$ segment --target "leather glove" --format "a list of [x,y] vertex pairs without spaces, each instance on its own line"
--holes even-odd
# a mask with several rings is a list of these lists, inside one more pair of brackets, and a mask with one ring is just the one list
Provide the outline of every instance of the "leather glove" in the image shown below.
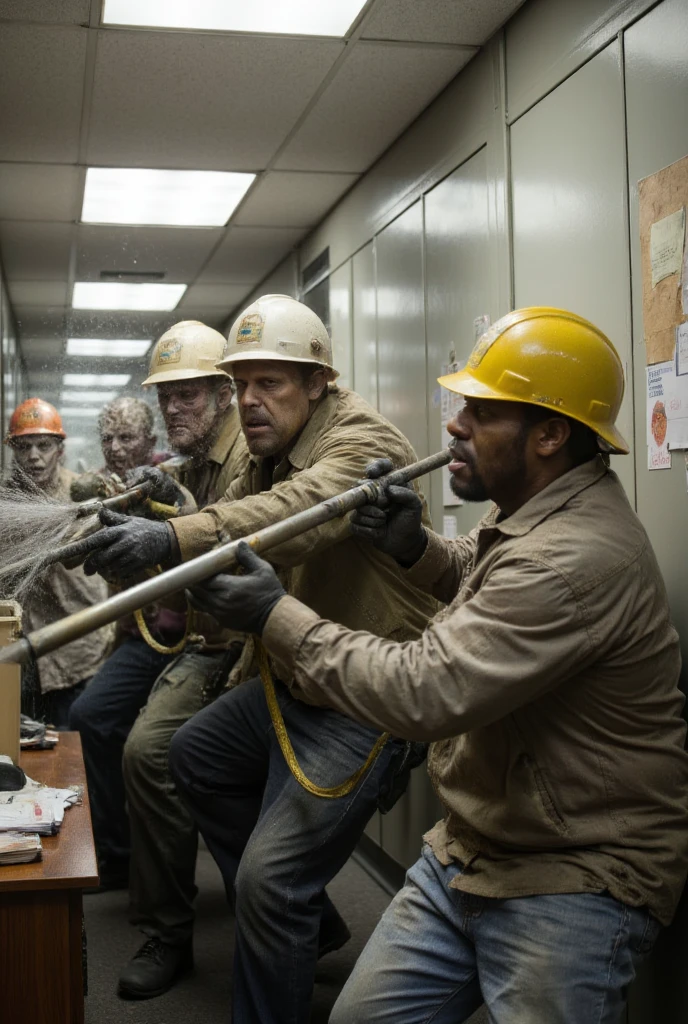
[[[411,484],[399,486],[392,485],[385,487],[385,495],[380,497],[375,505],[364,505],[354,512],[351,519],[352,532],[358,538],[371,542],[380,551],[391,556],[403,567],[410,567],[421,557],[427,544],[427,535],[422,524],[422,501]],[[366,479],[376,479],[394,469],[392,462],[385,458],[380,458],[366,466]]]
[[260,635],[273,608],[286,593],[271,565],[256,555],[246,542],[241,542],[237,549],[237,562],[245,570],[243,575],[219,574],[188,590],[187,596],[194,607],[213,616],[219,624],[240,632],[252,633]]
[[172,550],[171,538],[166,524],[150,520],[123,515],[107,509],[100,509],[99,518],[106,528],[103,546],[89,556],[84,565],[84,571],[88,576],[97,573],[122,579],[132,576],[149,566],[154,566],[168,559]]
[[126,485],[128,489],[147,481],[152,482],[152,488],[148,496],[153,500],[165,505],[181,507],[185,502],[185,495],[173,477],[157,467],[149,466],[142,466],[128,472],[126,476]]

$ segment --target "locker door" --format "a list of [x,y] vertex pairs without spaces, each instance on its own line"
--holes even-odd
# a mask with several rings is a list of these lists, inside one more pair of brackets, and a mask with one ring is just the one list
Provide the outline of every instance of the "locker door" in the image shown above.
[[351,315],[352,290],[351,285],[351,261],[349,260],[330,275],[329,284],[330,329],[333,347],[333,359],[335,368],[339,370],[340,375],[336,381],[345,387],[351,388],[353,384],[352,320]]
[[374,407],[378,408],[377,328],[377,310],[375,262],[375,243],[371,242],[353,256],[352,262],[353,278],[353,388]]

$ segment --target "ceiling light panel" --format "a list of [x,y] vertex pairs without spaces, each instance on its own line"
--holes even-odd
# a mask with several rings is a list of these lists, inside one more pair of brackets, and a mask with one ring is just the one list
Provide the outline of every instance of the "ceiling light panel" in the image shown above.
[[73,309],[146,311],[169,311],[175,308],[187,288],[187,284],[137,284],[114,282],[110,283],[94,282],[76,282],[74,286],[72,304]]
[[118,391],[94,391],[66,390],[61,393],[61,401],[68,403],[97,403],[104,404],[109,402],[118,397]]
[[96,418],[99,414],[101,410],[99,406],[92,407],[88,407],[60,408],[60,414],[63,419],[82,418]]
[[151,344],[151,340],[94,339],[68,338],[66,351],[68,356],[122,358],[131,358],[140,357],[146,354]]
[[95,374],[65,373],[62,378],[63,386],[67,388],[79,387],[102,388],[122,387],[127,385],[131,379],[131,374]]
[[367,0],[288,0],[253,0],[249,4],[244,0],[103,0],[103,24],[259,33],[344,37]]
[[225,225],[255,178],[255,174],[229,172],[107,168],[90,167],[87,171],[81,220],[85,223],[167,226],[171,225],[207,227]]

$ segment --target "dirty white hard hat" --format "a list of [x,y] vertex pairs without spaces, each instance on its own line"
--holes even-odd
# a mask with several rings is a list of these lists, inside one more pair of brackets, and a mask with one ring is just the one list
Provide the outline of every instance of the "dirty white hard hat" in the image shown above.
[[216,366],[232,374],[232,366],[240,362],[259,360],[284,361],[311,364],[328,369],[329,379],[334,379],[339,374],[332,366],[332,349],[330,337],[322,321],[309,307],[286,295],[264,295],[244,309],[232,325],[223,356]]
[[217,364],[222,355],[226,342],[224,336],[219,332],[197,321],[182,321],[174,325],[161,336],[155,345],[150,358],[149,375],[141,385],[145,387],[175,381],[212,376],[226,376],[223,370],[217,368]]

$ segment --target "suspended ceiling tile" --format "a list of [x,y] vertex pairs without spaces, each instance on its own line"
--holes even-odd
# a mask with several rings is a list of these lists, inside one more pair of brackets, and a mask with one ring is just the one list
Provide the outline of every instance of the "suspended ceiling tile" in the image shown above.
[[100,31],[99,36],[88,151],[90,164],[254,171],[265,166],[288,133],[341,52],[343,45],[335,41],[263,38],[167,32]]
[[448,47],[428,47],[399,44],[358,43],[338,73],[297,132],[278,157],[275,165],[279,169],[363,172],[421,112],[468,61],[475,51]]
[[87,24],[89,20],[90,0],[0,0],[0,19],[37,22],[68,24]]
[[79,225],[77,239],[77,280],[99,281],[101,271],[160,272],[165,274],[164,282],[189,284],[196,276],[214,248],[223,236],[224,229],[202,229]]
[[230,284],[195,284],[188,289],[178,306],[178,310],[183,311],[190,308],[205,309],[223,312],[225,316],[247,295],[251,288],[249,284],[238,285]]
[[472,45],[483,45],[494,33],[522,4],[524,0],[378,0],[370,20],[364,25],[362,38]]
[[[55,379],[64,349],[64,342],[62,338],[38,338],[29,336],[22,340],[22,353],[24,361],[31,376],[29,391],[34,395],[40,397],[55,386]],[[38,379],[34,378],[34,373],[40,373]]]
[[15,222],[9,221],[0,223],[0,248],[5,273],[10,280],[27,281],[66,281],[68,277],[71,242],[74,230],[73,225],[57,223],[33,222]]
[[81,173],[77,167],[62,165],[16,163],[0,163],[0,220],[74,221],[79,214],[81,183]]
[[81,113],[87,30],[80,28],[3,23],[0,32],[0,160],[72,163],[77,161]]
[[312,227],[319,223],[328,211],[358,178],[358,174],[316,174],[305,172],[269,172],[254,188],[232,222],[238,225]]
[[237,227],[228,228],[226,237],[207,265],[199,279],[198,284],[226,283],[255,285],[275,267],[286,254],[303,236],[305,230],[297,228]]
[[67,280],[63,281],[8,281],[8,288],[10,297],[13,307],[64,307],[67,302]]

